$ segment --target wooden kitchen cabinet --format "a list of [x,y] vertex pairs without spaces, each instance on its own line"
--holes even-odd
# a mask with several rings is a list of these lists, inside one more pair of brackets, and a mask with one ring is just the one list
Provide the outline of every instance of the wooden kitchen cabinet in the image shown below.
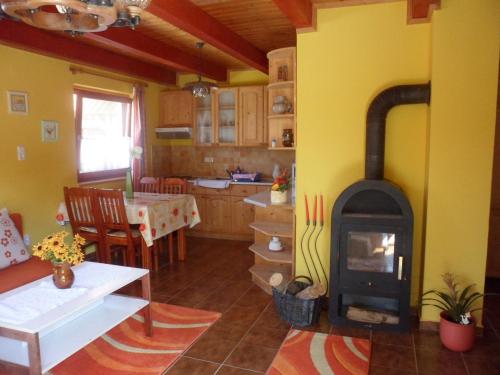
[[229,232],[231,227],[231,197],[227,196],[207,196],[206,201],[206,210],[205,214],[206,220],[206,229],[211,232]]
[[249,224],[253,221],[254,215],[255,207],[243,202],[244,198],[256,194],[257,192],[270,189],[270,185],[238,184],[231,184],[228,189],[212,189],[188,184],[188,194],[194,194],[200,214],[201,222],[186,233],[191,236],[200,237],[242,240],[251,240],[253,237],[253,231],[249,228]]
[[248,226],[254,219],[254,206],[248,204],[244,202],[244,197],[238,196],[239,197],[231,196],[231,232],[238,234],[244,234],[253,235],[253,230]]
[[196,98],[194,101],[194,121],[195,137],[194,135],[195,144],[199,146],[208,145],[212,145],[214,142],[215,137],[214,137],[213,114],[213,106],[212,95],[200,98]]
[[261,146],[267,144],[266,124],[264,107],[266,102],[265,97],[266,92],[263,86],[249,86],[247,87],[240,87],[238,95],[239,117],[238,125],[240,130],[239,137],[239,144],[242,146]]
[[222,145],[234,146],[238,144],[238,98],[238,88],[224,88],[222,89],[214,90],[215,112],[215,136],[216,134],[215,144]]
[[[267,116],[268,122],[268,144],[270,150],[294,150],[297,142],[296,109],[297,105],[296,82],[296,47],[287,47],[268,52],[267,56],[269,61],[269,73],[268,96],[267,103],[269,111]],[[275,113],[273,110],[273,104],[277,101],[279,97],[284,97],[290,106],[288,110],[282,113]],[[290,128],[294,138],[294,144],[290,147],[285,147],[283,143],[283,131]],[[277,144],[273,148],[273,142]]]
[[214,145],[229,146],[267,146],[267,91],[265,86],[249,86],[242,87],[223,88],[212,90],[209,97],[192,100],[193,122],[195,131],[194,144],[198,146],[210,146]]
[[192,126],[193,120],[193,98],[191,92],[183,90],[171,90],[167,91],[160,92],[160,127],[177,126]]

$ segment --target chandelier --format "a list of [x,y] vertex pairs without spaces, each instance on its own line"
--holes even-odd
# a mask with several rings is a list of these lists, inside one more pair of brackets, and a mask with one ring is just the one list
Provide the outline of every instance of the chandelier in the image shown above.
[[[218,86],[214,83],[203,81],[201,76],[202,75],[198,74],[198,80],[193,82],[185,83],[184,89],[191,91],[194,97],[202,97],[200,98],[206,97],[210,95],[210,89],[214,87],[215,88]],[[205,43],[201,42],[196,42],[196,48],[199,49],[200,69],[201,70],[203,62],[202,57],[202,49]]]
[[18,19],[29,25],[44,29],[58,31],[67,31],[74,35],[78,35],[87,32],[98,32],[103,31],[110,27],[130,27],[134,29],[140,22],[140,14],[149,4],[151,0],[0,0],[1,7],[4,13],[13,18]]

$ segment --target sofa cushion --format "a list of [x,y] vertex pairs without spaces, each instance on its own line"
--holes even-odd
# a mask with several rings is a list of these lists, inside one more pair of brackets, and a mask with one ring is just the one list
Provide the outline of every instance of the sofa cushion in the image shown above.
[[6,208],[0,209],[0,269],[2,269],[18,263],[24,262],[30,258],[30,254],[27,250],[23,241],[14,223],[10,217]]
[[20,264],[13,265],[0,271],[0,293],[2,293],[49,275],[52,273],[52,264],[48,261],[41,260],[37,257],[31,257],[30,259]]

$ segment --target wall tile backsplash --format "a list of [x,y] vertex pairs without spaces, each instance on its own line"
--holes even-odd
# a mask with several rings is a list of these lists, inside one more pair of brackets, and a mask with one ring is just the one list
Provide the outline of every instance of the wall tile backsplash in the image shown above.
[[[281,168],[287,168],[290,174],[292,163],[294,159],[295,153],[291,151],[272,151],[261,148],[217,147],[170,146],[166,146],[154,145],[152,150],[153,164],[153,174],[156,176],[168,176],[227,177],[226,169],[233,170],[238,166],[242,169],[248,172],[261,172],[264,179],[271,179],[274,166],[277,162]],[[204,162],[206,158],[213,158],[213,163]]]

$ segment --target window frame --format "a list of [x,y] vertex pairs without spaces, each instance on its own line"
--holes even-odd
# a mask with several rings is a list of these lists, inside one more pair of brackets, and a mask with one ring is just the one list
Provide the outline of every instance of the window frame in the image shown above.
[[122,94],[107,93],[80,89],[81,88],[74,88],[73,92],[76,97],[75,110],[74,112],[76,144],[77,168],[77,179],[78,183],[86,183],[105,180],[110,180],[125,179],[125,176],[127,168],[112,169],[92,172],[80,172],[80,155],[82,131],[82,106],[83,98],[93,99],[117,102],[127,104],[129,105],[129,111],[128,122],[126,125],[132,135],[131,122],[132,100],[129,96]]

